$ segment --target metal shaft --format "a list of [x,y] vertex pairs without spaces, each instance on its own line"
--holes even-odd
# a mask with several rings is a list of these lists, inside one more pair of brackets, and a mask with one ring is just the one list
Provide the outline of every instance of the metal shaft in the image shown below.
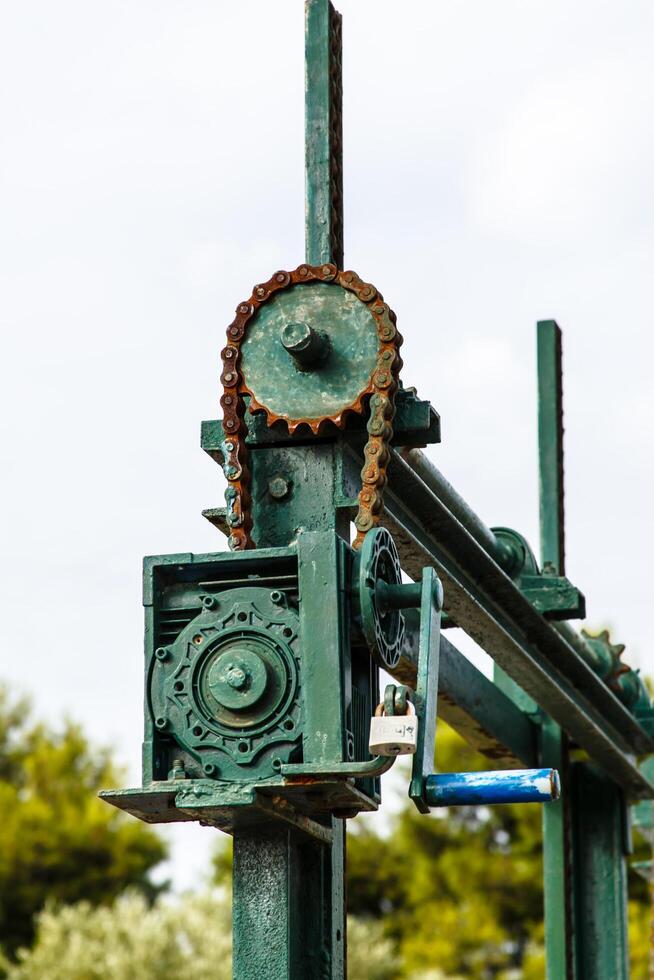
[[514,559],[513,554],[505,543],[499,540],[451,485],[437,468],[420,449],[401,449],[400,454],[414,471],[450,511],[469,533],[502,568],[510,567]]

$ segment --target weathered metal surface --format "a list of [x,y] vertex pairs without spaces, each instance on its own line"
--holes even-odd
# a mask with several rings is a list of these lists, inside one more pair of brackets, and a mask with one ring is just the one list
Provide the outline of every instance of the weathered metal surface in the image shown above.
[[[575,863],[571,839],[572,804],[568,763],[568,737],[552,718],[544,718],[541,735],[541,750],[543,762],[561,768],[564,785],[564,799],[543,811],[544,904],[547,980],[576,980],[577,942],[573,917],[573,886]],[[539,488],[540,537],[541,565],[553,582],[564,573],[565,545],[563,459],[562,356],[560,329],[554,321],[541,321],[537,325]],[[596,664],[586,654],[586,646],[574,629],[567,626],[562,632],[593,670]]]
[[[238,834],[234,842],[233,883],[233,971],[238,980],[289,980],[296,978],[311,980],[345,980],[345,929],[342,888],[343,872],[342,861],[343,847],[342,838],[333,848],[308,841],[306,837],[290,830],[251,834]],[[342,820],[338,831],[342,837]]]
[[323,843],[330,843],[332,839],[329,821],[332,810],[374,810],[377,806],[356,790],[357,803],[353,804],[353,787],[348,787],[341,776],[321,783],[319,800],[316,793],[315,779],[284,784],[284,796],[280,796],[280,784],[219,783],[214,780],[158,781],[146,787],[103,791],[100,795],[103,800],[147,823],[164,823],[198,821],[205,826],[212,826],[230,834],[269,828],[274,824],[288,825]]
[[305,162],[306,200],[305,208],[306,261],[317,265],[332,261],[341,268],[343,264],[343,172],[342,149],[342,18],[328,0],[305,0]]
[[573,862],[571,832],[571,798],[568,765],[568,748],[566,735],[552,719],[544,718],[541,730],[541,760],[543,764],[555,767],[559,771],[562,787],[561,798],[543,809],[543,881],[547,980],[576,980],[576,951],[573,912]]
[[465,805],[476,805],[480,806],[511,803],[545,803],[557,800],[560,795],[560,783],[558,773],[554,768],[539,769],[444,773],[431,774],[426,778],[425,798],[429,808]]
[[577,974],[578,980],[627,980],[629,975],[627,930],[625,838],[624,827],[625,810],[623,797],[618,787],[592,767],[582,763],[571,763],[573,821],[574,825],[573,842],[575,857],[574,889]]
[[380,776],[391,768],[395,760],[394,756],[382,755],[373,756],[370,760],[365,762],[286,764],[282,765],[281,770],[290,785],[301,783],[320,783],[333,778],[338,779],[359,779]]
[[522,575],[519,581],[520,590],[536,610],[549,620],[583,619],[586,613],[585,599],[579,590],[565,577],[546,575],[538,575],[530,576]]
[[420,723],[417,751],[413,757],[409,795],[420,812],[428,812],[425,798],[426,780],[433,768],[436,734],[437,712],[437,697],[439,682],[440,640],[440,615],[443,604],[443,588],[433,568],[427,567],[422,572],[417,674],[414,699]]
[[367,535],[358,556],[356,576],[361,624],[364,636],[374,659],[380,668],[391,672],[399,661],[405,633],[405,621],[399,606],[382,601],[382,587],[386,587],[386,596],[392,588],[401,590],[401,567],[396,547],[390,534],[384,528],[377,528]]
[[[227,522],[231,530],[229,541],[231,550],[245,550],[255,546],[252,536],[252,501],[246,442],[245,396],[249,397],[249,412],[264,414],[270,426],[283,421],[291,435],[302,426],[317,434],[330,426],[343,427],[351,414],[361,414],[369,406],[369,415],[358,513],[354,523],[357,528],[355,547],[360,546],[365,533],[378,523],[382,507],[394,412],[394,400],[402,364],[399,354],[402,339],[395,325],[395,316],[373,285],[364,282],[352,271],[341,272],[331,262],[321,266],[301,265],[292,272],[279,271],[267,282],[255,286],[250,299],[237,307],[235,319],[227,330],[227,346],[222,350],[223,370],[221,377],[223,387],[224,470],[227,480]],[[353,317],[365,335],[366,329],[360,315],[369,316],[370,359],[360,376],[356,357],[347,357],[348,329],[334,338],[332,351],[325,365],[316,371],[320,377],[316,385],[312,379],[300,389],[306,402],[305,410],[301,412],[302,396],[295,407],[297,414],[286,412],[280,414],[262,400],[276,391],[276,385],[269,387],[271,344],[289,315],[294,320],[301,315],[303,321],[318,316],[318,327],[333,320],[332,302],[324,291],[315,293],[316,284],[333,291],[340,309],[344,292],[355,299],[366,312]],[[260,337],[250,353],[254,362],[248,372],[248,335],[262,307],[268,302],[279,303],[279,293],[290,288],[309,290],[292,300],[269,322],[263,318],[263,363],[259,359]],[[327,389],[320,381],[332,357]],[[343,380],[352,370],[356,375],[351,390]],[[349,298],[346,305],[356,311],[357,303]]]
[[537,323],[538,416],[539,450],[539,480],[541,558],[544,572],[555,575],[565,576],[565,535],[564,512],[562,371],[562,348],[561,331],[555,320],[544,320]]
[[612,729],[614,743],[636,753],[652,751],[654,742],[612,692],[553,627],[535,610],[515,585],[398,454],[392,451],[383,523],[394,535],[405,572],[417,579],[425,564],[433,564],[444,582],[446,611],[489,652],[506,671],[547,710],[550,690],[556,687],[553,706],[566,725],[561,706],[569,706],[571,717],[578,715],[574,702],[588,715],[597,717],[599,727]]
[[[440,442],[440,416],[429,402],[418,398],[414,390],[402,388],[397,391],[395,399],[396,412],[393,422],[393,435],[392,444],[403,447],[415,444],[426,445]],[[302,432],[302,438],[290,436],[284,424],[270,427],[262,416],[246,412],[247,444],[249,448],[268,446],[282,447],[286,445],[315,445],[324,441],[324,437],[316,436],[308,431]],[[225,435],[221,420],[204,420],[201,424],[201,448],[220,465],[224,465],[224,449]],[[355,431],[350,434],[355,439]]]
[[[304,288],[291,288],[280,291],[261,307],[248,325],[247,332],[240,346],[240,368],[243,385],[252,396],[250,403],[252,411],[263,410],[270,423],[282,418],[292,433],[304,419],[314,432],[325,427],[324,420],[332,419],[336,425],[344,424],[349,406],[360,414],[362,410],[362,393],[369,390],[370,379],[376,366],[379,348],[378,325],[368,304],[362,303],[354,293],[325,282],[315,282]],[[296,364],[299,353],[307,357],[308,349],[289,351],[289,326],[297,332],[301,325],[323,341],[320,360]]]
[[299,569],[304,588],[300,610],[302,634],[313,637],[315,654],[307,664],[307,671],[304,681],[304,705],[306,724],[303,739],[303,761],[328,765],[347,761],[345,705],[339,683],[334,683],[342,676],[341,651],[348,636],[349,624],[345,621],[341,599],[344,572],[336,538],[328,532],[312,532],[300,536]]

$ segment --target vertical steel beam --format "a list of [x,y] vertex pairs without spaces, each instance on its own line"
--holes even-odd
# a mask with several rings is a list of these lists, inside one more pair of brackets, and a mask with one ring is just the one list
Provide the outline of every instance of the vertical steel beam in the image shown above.
[[565,572],[563,457],[562,357],[561,331],[555,320],[544,320],[537,323],[538,407],[540,514],[541,557],[543,572],[564,576]]
[[333,867],[334,861],[342,860],[343,821],[335,821],[334,844],[328,845],[313,840],[297,831],[276,829],[235,835],[233,874],[233,915],[234,919],[233,976],[241,980],[319,980],[344,977],[345,934],[343,916],[343,867]]
[[624,820],[626,811],[620,789],[590,764],[574,762],[571,767],[573,791],[575,875],[575,922],[577,938],[577,976],[582,980],[628,980],[629,972],[628,959],[625,848],[626,838]]
[[[541,731],[541,763],[559,769],[562,785],[561,799],[543,808],[544,903],[547,980],[574,980],[577,976],[577,961],[573,912],[572,878],[574,874],[571,837],[571,784],[569,771],[567,738],[558,725],[549,718],[544,718]],[[564,523],[562,369],[562,340],[560,327],[553,319],[537,322],[539,483],[541,564],[544,574],[563,575],[565,558]]]
[[305,217],[306,261],[312,264],[334,262],[342,269],[343,263],[343,185],[342,146],[342,37],[341,16],[328,0],[305,0],[305,163],[306,197]]
[[558,769],[561,781],[561,797],[543,808],[542,822],[543,832],[543,880],[546,960],[546,980],[578,980],[577,963],[573,909],[573,871],[571,828],[571,783],[568,762],[568,749],[566,736],[558,725],[549,718],[543,718],[540,744],[542,764]]
[[[233,977],[238,980],[344,980],[346,974],[345,869],[345,825],[342,819],[331,818],[332,844],[326,844],[293,830],[270,829],[235,835],[233,879]],[[343,267],[341,24],[341,17],[327,0],[306,0],[305,73],[306,261],[312,264],[331,262]],[[332,581],[330,615],[325,613],[325,583],[320,548],[308,564],[322,573],[321,581],[313,583],[314,593],[303,606],[303,630],[328,627],[331,655],[339,657],[331,616],[338,616],[338,584]],[[270,520],[263,504],[255,507],[254,520],[265,524],[267,545],[287,545],[301,517],[301,501],[291,498],[285,519]],[[320,741],[320,711],[342,709],[328,700],[329,691],[319,681],[320,664],[305,665],[317,688],[313,697],[307,688],[307,706],[313,725],[306,738]],[[323,509],[325,521],[314,530],[333,532],[331,500]],[[341,761],[342,743],[322,747],[326,758]],[[312,542],[322,535],[308,535]],[[309,609],[312,597],[317,607]]]
[[[544,718],[541,735],[541,764],[559,769],[562,781],[562,799],[543,808],[544,903],[545,907],[547,980],[626,980],[628,973],[627,953],[626,882],[624,847],[624,805],[619,788],[599,771],[586,764],[570,764],[567,738],[553,721]],[[554,320],[544,320],[537,323],[541,562],[544,574],[565,575],[563,454],[562,359],[561,330]]]

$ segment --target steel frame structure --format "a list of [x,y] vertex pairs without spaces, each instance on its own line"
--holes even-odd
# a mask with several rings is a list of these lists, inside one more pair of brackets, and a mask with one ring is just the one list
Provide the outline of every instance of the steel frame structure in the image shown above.
[[[484,754],[508,766],[550,765],[561,770],[562,799],[543,807],[544,889],[547,980],[626,980],[628,973],[626,918],[626,856],[629,851],[629,802],[654,798],[654,782],[639,765],[639,758],[654,751],[651,729],[629,709],[597,672],[595,652],[581,633],[539,611],[538,603],[507,574],[507,556],[502,535],[489,529],[416,447],[439,438],[438,415],[423,402],[400,409],[382,520],[397,541],[404,571],[416,581],[424,565],[435,567],[444,585],[446,614],[492,656],[496,664],[494,682],[485,677],[445,637],[441,638],[438,714]],[[292,964],[315,938],[315,916],[303,898],[322,883],[325,920],[334,938],[324,976],[343,977],[341,936],[344,932],[344,835],[341,821],[334,821],[334,839],[328,851],[317,843],[312,861],[296,851],[290,832],[282,845],[262,836],[234,846],[235,976],[242,980],[261,976],[314,976],[293,970]],[[343,253],[340,18],[328,0],[306,0],[306,262],[335,262],[341,266]],[[550,319],[537,324],[541,555],[542,587],[565,574],[561,337],[558,325]],[[355,512],[354,488],[362,457],[361,440],[340,438],[327,449],[318,439],[283,449],[261,425],[252,436],[252,444],[273,453],[314,453],[314,466],[335,471],[329,481],[333,527],[342,526]],[[289,939],[284,965],[273,968],[266,949],[266,925],[272,916]],[[398,667],[396,679],[409,683],[416,677],[410,651]],[[285,889],[252,887],[263,873],[286,883]],[[204,446],[211,453],[210,424],[205,424]],[[206,513],[220,526],[220,512]],[[277,459],[264,467],[272,473]]]
[[[438,413],[409,390],[399,391],[381,523],[394,538],[405,574],[418,583],[425,569],[434,569],[444,587],[444,626],[459,626],[494,659],[494,680],[485,677],[445,636],[441,637],[437,713],[486,756],[509,768],[550,767],[560,771],[562,798],[543,807],[544,890],[547,980],[626,980],[628,973],[626,918],[626,856],[629,851],[630,803],[654,799],[653,773],[638,761],[654,751],[654,718],[651,705],[635,674],[621,664],[609,640],[577,633],[564,620],[584,617],[584,596],[565,578],[561,332],[554,320],[537,324],[541,558],[539,566],[522,536],[506,528],[489,529],[420,450],[441,439]],[[320,822],[290,817],[273,800],[268,821],[234,829],[233,903],[234,913],[234,976],[239,980],[342,980],[346,976],[345,819],[333,816]],[[285,554],[302,531],[306,567],[311,566],[315,581],[303,594],[302,616],[312,623],[327,657],[337,657],[332,625],[338,614],[338,585],[329,569],[334,541],[350,542],[366,436],[360,427],[329,434],[284,433],[255,416],[249,420],[247,441],[257,548],[238,557],[246,564]],[[306,0],[306,263],[312,266],[331,263],[343,268],[341,18],[328,0]],[[224,466],[227,434],[219,420],[202,423],[202,448]],[[148,788],[105,795],[112,802],[148,819]],[[417,652],[408,641],[392,673],[399,683],[416,687]],[[334,693],[324,693],[310,704],[314,717],[342,710]],[[329,743],[315,771],[343,764],[341,748]],[[229,537],[229,511],[219,507],[204,512],[208,520]],[[170,556],[165,560],[192,561],[194,556]],[[197,819],[190,802],[187,819]]]

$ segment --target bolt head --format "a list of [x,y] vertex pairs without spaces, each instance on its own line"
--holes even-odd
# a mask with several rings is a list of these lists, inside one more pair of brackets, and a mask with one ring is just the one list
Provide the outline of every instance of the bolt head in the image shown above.
[[249,675],[241,668],[235,665],[231,665],[227,670],[225,676],[225,680],[229,686],[237,690],[242,689],[246,683]]
[[290,483],[284,476],[276,476],[271,478],[268,484],[268,489],[272,499],[281,500],[287,497],[290,491]]

